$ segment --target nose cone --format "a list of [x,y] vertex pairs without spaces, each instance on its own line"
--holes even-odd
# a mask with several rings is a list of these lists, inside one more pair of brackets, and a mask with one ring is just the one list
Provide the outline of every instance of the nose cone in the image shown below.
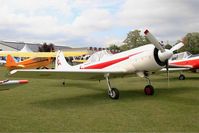
[[173,53],[171,50],[169,50],[165,49],[165,52],[163,52],[159,51],[158,53],[159,59],[163,62],[164,62],[168,59],[172,57]]

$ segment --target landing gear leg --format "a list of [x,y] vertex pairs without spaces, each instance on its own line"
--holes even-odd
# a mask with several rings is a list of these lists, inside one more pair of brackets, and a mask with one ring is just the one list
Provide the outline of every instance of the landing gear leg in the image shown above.
[[118,89],[114,88],[111,88],[111,84],[109,78],[109,74],[105,75],[105,77],[107,82],[108,88],[108,94],[111,99],[119,99],[119,93]]
[[154,89],[152,85],[151,86],[151,82],[149,78],[148,77],[144,77],[148,80],[148,85],[146,87],[145,85],[144,92],[146,95],[153,95],[154,93]]

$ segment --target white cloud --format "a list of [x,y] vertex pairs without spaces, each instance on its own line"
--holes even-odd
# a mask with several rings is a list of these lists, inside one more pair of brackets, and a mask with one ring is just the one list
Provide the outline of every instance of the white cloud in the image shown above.
[[160,40],[176,40],[181,38],[188,32],[199,31],[199,15],[197,15],[199,3],[197,0],[149,0],[113,0],[109,1],[101,0],[58,0],[5,0],[0,0],[0,28],[1,40],[5,40],[26,41],[37,41],[41,42],[48,41],[64,44],[74,44],[74,46],[87,46],[91,44],[98,44],[104,46],[108,43],[117,42],[121,42],[128,31],[135,29],[141,29],[139,30],[150,29]]

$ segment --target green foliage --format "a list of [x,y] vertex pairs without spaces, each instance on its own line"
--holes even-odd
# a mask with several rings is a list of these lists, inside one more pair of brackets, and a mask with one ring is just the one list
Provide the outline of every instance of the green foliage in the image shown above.
[[113,44],[109,46],[109,50],[120,50],[120,49],[117,45]]
[[129,50],[130,49],[135,48],[146,44],[150,43],[148,39],[144,36],[143,36],[139,33],[142,31],[138,30],[133,30],[135,31],[130,31],[127,36],[127,38],[123,41]]
[[143,36],[139,33],[142,31],[138,30],[133,30],[135,31],[130,31],[127,35],[126,39],[123,41],[124,44],[118,47],[118,46],[113,44],[111,45],[110,45],[109,49],[124,51],[134,48],[150,43],[148,39],[144,36]]
[[54,45],[55,44],[49,43],[51,44],[43,43],[43,45],[38,48],[38,51],[41,52],[51,52],[55,50]]
[[199,52],[199,32],[195,32],[191,33],[188,33],[183,39],[183,43],[186,45],[184,47],[180,49],[180,52],[184,51],[188,51],[193,54],[198,54]]

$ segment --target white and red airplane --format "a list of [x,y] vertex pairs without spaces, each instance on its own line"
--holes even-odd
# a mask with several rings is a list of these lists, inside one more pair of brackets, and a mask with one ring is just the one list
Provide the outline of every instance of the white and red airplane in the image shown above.
[[82,64],[74,66],[69,65],[66,61],[63,54],[59,51],[56,57],[56,62],[55,69],[41,70],[28,69],[14,70],[10,71],[10,76],[17,77],[45,78],[46,79],[50,78],[59,79],[64,79],[95,80],[99,80],[106,79],[108,87],[108,94],[111,99],[119,99],[119,93],[118,89],[112,87],[109,79],[112,78],[128,76],[133,76],[133,74],[137,74],[139,76],[147,79],[149,84],[145,87],[144,91],[146,95],[153,95],[154,89],[150,82],[149,75],[155,72],[160,70],[168,63],[168,59],[172,56],[174,51],[182,47],[184,45],[181,43],[177,44],[169,50],[168,49],[164,49],[151,33],[147,29],[145,32],[146,37],[154,44],[150,44],[136,48],[130,50],[115,54],[107,54],[104,56],[96,56],[96,54],[92,55],[88,61]]
[[[188,52],[181,52],[183,53],[174,54],[169,61],[169,70],[180,71],[188,70],[194,72],[199,72],[199,54],[195,55],[193,55]],[[179,77],[179,80],[183,80],[185,79],[185,75],[181,73]]]
[[18,85],[24,84],[28,83],[28,80],[3,80],[1,81],[0,82],[0,91],[9,89],[17,86]]

